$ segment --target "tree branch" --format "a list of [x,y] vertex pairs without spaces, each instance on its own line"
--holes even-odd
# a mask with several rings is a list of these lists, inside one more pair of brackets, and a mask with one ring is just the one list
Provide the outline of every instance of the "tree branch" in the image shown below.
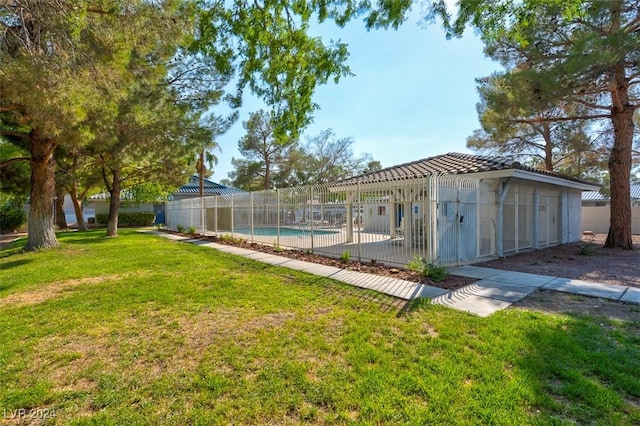
[[31,159],[31,157],[17,157],[6,160],[4,160],[0,161],[0,168],[5,167],[15,162],[24,161],[30,161]]
[[[550,122],[560,122],[582,120],[588,120],[597,119],[610,118],[610,114],[596,114],[594,115],[571,116],[567,117],[543,118],[539,119],[539,121]],[[511,122],[518,123],[526,123],[530,120],[511,120]]]
[[579,104],[587,107],[593,109],[602,109],[606,110],[611,111],[612,108],[610,106],[606,106],[592,103],[581,99],[582,98],[577,98],[576,97],[575,102]]
[[5,136],[11,136],[23,139],[29,141],[31,141],[31,137],[27,134],[20,132],[5,130],[0,130],[0,135]]

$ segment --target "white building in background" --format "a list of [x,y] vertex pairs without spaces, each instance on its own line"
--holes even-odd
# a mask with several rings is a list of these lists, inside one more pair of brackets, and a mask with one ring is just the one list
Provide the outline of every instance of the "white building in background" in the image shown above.
[[[582,193],[582,231],[589,232],[604,234],[608,233],[610,222],[610,197],[598,190],[586,191]],[[630,190],[632,221],[632,234],[640,234],[640,184],[632,184]]]

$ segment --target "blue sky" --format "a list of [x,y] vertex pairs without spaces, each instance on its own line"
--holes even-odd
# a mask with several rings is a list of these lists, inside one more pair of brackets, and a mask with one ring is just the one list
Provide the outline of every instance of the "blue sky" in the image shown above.
[[[304,132],[303,137],[317,135],[321,130],[332,128],[338,138],[352,137],[356,154],[369,153],[386,167],[448,152],[470,152],[466,147],[466,139],[479,125],[476,109],[478,98],[474,78],[486,76],[499,69],[500,65],[485,58],[481,41],[469,31],[462,39],[447,40],[440,25],[418,25],[419,13],[414,14],[399,30],[374,30],[367,32],[360,21],[351,22],[343,30],[328,22],[319,27],[320,34],[325,40],[340,39],[348,44],[350,55],[348,64],[355,76],[341,79],[338,84],[330,83],[317,89],[314,100],[321,108],[314,113],[314,121]],[[242,122],[248,120],[249,113],[261,109],[262,103],[248,95],[244,101],[238,122],[224,135],[217,139],[223,151],[217,154],[219,161],[212,179],[218,181],[227,177],[228,172],[232,171],[231,159],[240,157],[236,144],[244,134]]]

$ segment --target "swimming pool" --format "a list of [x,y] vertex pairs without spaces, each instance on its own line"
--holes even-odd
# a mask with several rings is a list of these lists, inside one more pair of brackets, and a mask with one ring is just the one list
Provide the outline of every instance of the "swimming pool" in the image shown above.
[[[280,227],[280,236],[311,236],[311,229],[309,228],[302,229],[286,227]],[[255,227],[254,230],[253,235],[258,236],[277,236],[278,228],[276,227]],[[339,233],[339,230],[313,229],[313,235],[327,235]],[[247,235],[251,235],[251,227],[236,227],[233,232]]]

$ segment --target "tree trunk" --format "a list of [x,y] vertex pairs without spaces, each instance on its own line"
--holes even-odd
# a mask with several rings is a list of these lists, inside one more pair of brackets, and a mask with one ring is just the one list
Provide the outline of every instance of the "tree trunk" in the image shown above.
[[55,215],[55,223],[58,229],[67,229],[68,227],[65,214],[64,207],[64,203],[65,193],[64,188],[60,185],[56,185]]
[[264,189],[268,191],[271,187],[271,162],[267,156],[265,159],[265,182]]
[[610,227],[605,247],[614,248],[633,249],[631,226],[630,176],[631,170],[633,134],[633,108],[629,108],[625,114],[613,114],[612,119],[614,126],[614,145],[611,152],[608,164],[610,179]]
[[82,206],[81,207],[82,200],[78,199],[77,190],[77,183],[73,182],[70,187],[69,192],[70,197],[72,202],[76,218],[77,225],[79,231],[84,232],[88,230],[85,224]]
[[29,251],[57,246],[59,244],[54,229],[53,216],[54,202],[53,197],[55,193],[55,178],[54,174],[55,168],[55,163],[53,159],[53,154],[56,144],[53,140],[39,137],[38,131],[34,129],[30,133],[31,143],[31,154],[30,205],[28,223],[28,236],[26,245],[24,250]]
[[553,142],[551,136],[550,124],[547,122],[543,122],[543,136],[545,143],[545,170],[552,172],[554,171],[553,162]]
[[118,219],[118,214],[120,202],[121,188],[120,169],[116,167],[113,171],[113,179],[110,191],[109,212],[106,237],[117,237]]
[[630,175],[631,171],[634,124],[633,120],[634,108],[629,102],[628,91],[628,82],[624,73],[624,69],[621,65],[616,71],[611,93],[613,104],[611,119],[614,131],[614,144],[612,148],[608,164],[610,179],[610,193],[611,203],[610,226],[608,236],[605,243],[605,247],[612,248],[633,249],[631,225]]

